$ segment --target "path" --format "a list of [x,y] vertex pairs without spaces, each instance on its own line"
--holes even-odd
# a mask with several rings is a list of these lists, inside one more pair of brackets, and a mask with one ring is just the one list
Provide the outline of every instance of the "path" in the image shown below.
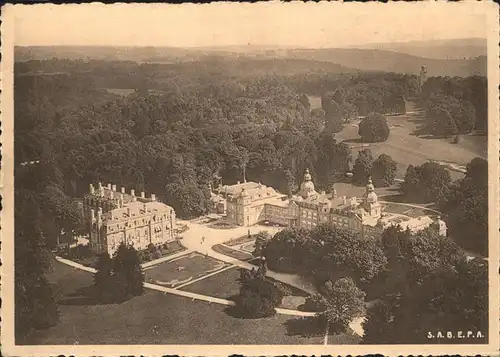
[[437,214],[442,214],[441,212],[427,207],[426,206],[413,204],[403,203],[387,201],[379,201],[380,203],[385,204],[389,204],[405,206],[413,208],[415,208],[427,210],[433,212]]
[[171,260],[176,258],[193,252],[189,248],[185,250],[181,251],[164,257],[141,264],[142,269],[152,267],[158,264],[160,264]]
[[[208,256],[238,267],[250,270],[256,266],[251,264],[225,255],[214,251],[212,248],[214,245],[221,244],[229,240],[248,234],[249,227],[239,227],[228,229],[214,229],[201,224],[188,221],[178,221],[188,226],[188,230],[183,232],[181,242],[188,250],[178,253],[178,256],[195,251]],[[267,275],[271,278],[297,288],[311,294],[317,293],[317,290],[312,283],[299,276],[294,274],[280,273],[268,270]],[[167,293],[199,300],[227,305],[234,305],[232,301],[194,293],[179,290],[158,285],[149,283],[145,283],[145,287]],[[304,317],[314,317],[315,313],[286,309],[276,308],[276,311],[281,314]],[[362,326],[363,318],[359,318],[352,321],[349,326],[358,336],[363,336],[364,332]],[[253,234],[263,230],[267,231],[272,235],[284,228],[261,226],[254,226],[250,228],[250,233]],[[56,257],[57,260],[74,267],[90,272],[95,272],[95,269],[81,265],[72,261],[58,257]],[[175,259],[174,255],[166,257],[164,261]],[[159,264],[159,260],[155,260],[151,265]],[[203,236],[205,238],[204,242],[200,241]]]
[[[181,222],[187,225],[189,229],[183,233],[183,237],[181,241],[184,246],[190,250],[205,254],[210,257],[236,266],[242,268],[250,270],[256,266],[237,259],[214,251],[212,248],[214,245],[221,244],[231,239],[237,238],[248,234],[249,227],[239,227],[228,229],[216,229],[188,221]],[[295,274],[280,273],[268,270],[267,276],[271,278],[297,288],[311,294],[315,294],[317,291],[313,284],[300,276]],[[263,230],[267,231],[272,235],[283,229],[283,228],[263,226],[254,226],[250,228],[252,234]],[[201,237],[205,237],[204,243],[201,243]]]
[[[150,283],[144,283],[144,287],[150,289],[166,293],[189,298],[193,300],[197,300],[204,301],[211,303],[215,303],[224,305],[233,306],[235,302],[228,300],[186,291],[179,290],[158,285]],[[315,313],[311,312],[307,312],[296,310],[286,309],[280,308],[276,308],[277,313],[286,315],[302,317],[314,317]],[[70,266],[74,268],[86,271],[91,273],[95,273],[96,269],[89,267],[83,265],[72,261],[67,259],[56,256],[56,260],[62,263]]]

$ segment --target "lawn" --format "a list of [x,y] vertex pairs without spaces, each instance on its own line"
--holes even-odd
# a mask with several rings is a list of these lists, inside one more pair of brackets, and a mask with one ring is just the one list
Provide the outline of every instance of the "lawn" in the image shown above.
[[[449,140],[443,139],[418,137],[411,134],[422,125],[426,118],[421,115],[413,113],[399,116],[388,116],[387,119],[391,132],[389,138],[386,142],[380,143],[365,144],[360,142],[358,134],[357,120],[345,125],[343,130],[335,135],[338,141],[345,141],[353,150],[353,157],[357,158],[357,152],[365,148],[370,148],[375,158],[384,153],[389,155],[397,162],[398,170],[397,178],[403,178],[408,164],[421,165],[429,160],[444,161],[464,165],[476,157],[487,157],[487,136],[467,135],[461,137],[460,143],[456,144],[452,144]],[[451,171],[452,178],[455,179],[463,177],[462,173]]]
[[[342,196],[353,197],[357,197],[361,198],[366,192],[366,186],[364,185],[360,186],[356,186],[350,183],[340,182],[335,184],[335,188],[338,197]],[[375,191],[379,197],[379,198],[384,196],[389,195],[399,194],[399,184],[395,182],[392,186],[388,187],[383,187],[375,188]]]
[[[225,299],[230,299],[239,293],[239,287],[238,280],[240,275],[239,268],[235,267],[201,280],[189,285],[185,286],[181,290],[212,296]],[[285,297],[279,307],[290,309],[298,309],[305,301],[306,293],[296,288],[288,286],[291,292],[291,295]]]
[[[57,345],[124,344],[294,344],[322,344],[323,336],[305,337],[298,330],[293,328],[295,318],[287,315],[278,315],[264,319],[239,319],[229,316],[224,305],[213,304],[148,290],[143,295],[121,304],[93,305],[83,299],[70,296],[78,289],[92,284],[92,274],[77,270],[56,262],[56,271],[48,277],[55,285],[61,320],[58,325],[48,329],[37,331],[30,336],[29,344]],[[356,343],[345,340],[346,343]]]
[[426,215],[436,215],[436,213],[425,209],[426,208],[417,208],[401,205],[389,203],[384,203],[383,205],[385,212],[400,214],[402,214],[415,218]]
[[145,271],[146,281],[171,287],[174,287],[178,285],[194,279],[227,266],[227,264],[212,258],[195,253],[184,256],[167,262],[161,263]]
[[223,245],[219,244],[212,247],[212,249],[216,252],[226,255],[239,260],[245,261],[249,260],[253,258],[253,254],[245,252],[227,247]]

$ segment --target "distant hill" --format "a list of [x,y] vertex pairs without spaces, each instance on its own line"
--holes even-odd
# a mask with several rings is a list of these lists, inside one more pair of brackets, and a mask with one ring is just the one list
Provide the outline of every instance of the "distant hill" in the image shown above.
[[241,66],[245,61],[254,60],[265,60],[265,66],[276,66],[277,72],[282,72],[283,68],[278,67],[283,60],[294,60],[293,63],[300,66],[302,72],[308,66],[307,61],[313,61],[309,64],[316,70],[321,69],[326,71],[341,72],[347,72],[357,69],[361,71],[380,71],[418,74],[422,64],[427,66],[429,76],[455,76],[486,75],[486,56],[464,59],[448,59],[426,58],[388,50],[359,48],[297,49],[288,49],[268,47],[259,48],[251,46],[203,48],[147,47],[80,47],[64,46],[60,47],[15,47],[15,60],[21,62],[33,59],[41,60],[55,58],[107,60],[166,63],[177,63],[192,62],[214,58],[224,59],[227,65],[231,65],[231,60],[238,59]]
[[468,38],[466,39],[453,39],[441,40],[419,41],[415,41],[391,43],[379,43],[366,45],[357,47],[365,49],[376,49],[392,51],[426,58],[443,59],[456,59],[473,58],[487,55],[487,41],[483,38]]
[[372,49],[363,49],[352,48],[348,49],[304,49],[282,50],[276,53],[274,56],[301,59],[309,59],[332,62],[345,66],[362,70],[380,71],[418,74],[422,64],[427,66],[429,76],[457,76],[486,75],[487,62],[485,56],[469,59],[442,59],[424,58],[391,51]]

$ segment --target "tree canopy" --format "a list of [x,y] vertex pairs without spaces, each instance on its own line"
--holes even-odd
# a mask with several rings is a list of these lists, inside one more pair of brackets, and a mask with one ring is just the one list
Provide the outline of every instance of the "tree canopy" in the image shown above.
[[390,130],[386,120],[385,116],[379,113],[371,113],[363,119],[359,124],[358,134],[361,136],[363,142],[368,142],[372,143],[377,142],[383,142],[387,140],[390,134]]

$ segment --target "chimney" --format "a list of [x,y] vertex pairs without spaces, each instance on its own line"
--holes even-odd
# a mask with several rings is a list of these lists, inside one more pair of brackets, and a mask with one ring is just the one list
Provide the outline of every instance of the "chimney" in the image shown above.
[[110,192],[110,199],[113,200],[114,198],[114,192],[112,189]]
[[108,189],[111,190],[111,183],[108,183]]
[[323,196],[326,194],[325,191],[321,191],[320,194]]
[[98,188],[101,189],[102,187],[102,183],[100,182],[98,182]]
[[151,201],[154,201],[152,202],[156,201],[156,195],[155,194],[151,194]]
[[145,192],[143,191],[141,191],[141,198],[143,198],[144,200],[145,196]]
[[125,192],[125,187],[121,187],[121,193],[124,194]]
[[93,186],[91,183],[89,186],[89,192],[92,194],[94,194],[95,191]]
[[240,183],[240,181],[237,181],[238,186]]
[[133,189],[132,188],[130,192],[131,196],[135,196],[135,190]]
[[342,196],[342,200],[344,205],[347,204],[347,197],[346,196]]
[[332,195],[332,199],[338,198],[337,197],[337,193],[335,188],[333,188]]
[[104,197],[104,188],[102,187],[100,187],[99,194],[101,198]]
[[123,207],[124,203],[124,194],[122,193],[120,193],[119,200],[119,206],[120,208]]
[[112,185],[112,191],[116,192],[116,185]]

